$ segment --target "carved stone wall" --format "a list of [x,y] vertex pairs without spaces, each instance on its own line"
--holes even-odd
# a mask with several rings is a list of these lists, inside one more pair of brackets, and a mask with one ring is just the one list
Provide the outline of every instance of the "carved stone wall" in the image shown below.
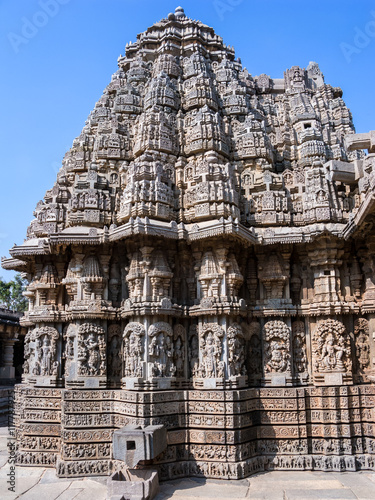
[[23,383],[16,387],[16,420],[19,464],[55,466],[59,476],[108,475],[116,465],[112,458],[112,431],[126,425],[164,425],[168,431],[168,448],[156,461],[162,479],[193,475],[217,478],[243,478],[261,470],[354,470],[375,468],[375,282],[374,278],[375,134],[356,134],[340,89],[327,85],[317,64],[287,69],[282,79],[251,75],[212,29],[188,18],[181,8],[141,34],[119,59],[119,67],[63,162],[55,185],[37,206],[24,243],[11,249],[11,259],[3,259],[3,267],[22,271],[28,279],[29,308],[21,321],[27,332]]

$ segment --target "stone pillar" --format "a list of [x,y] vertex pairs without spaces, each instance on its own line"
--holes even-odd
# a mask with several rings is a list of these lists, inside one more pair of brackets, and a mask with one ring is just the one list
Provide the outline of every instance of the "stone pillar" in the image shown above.
[[15,369],[13,365],[14,345],[18,340],[18,333],[14,327],[4,327],[3,326],[4,330],[1,335],[2,347],[2,359],[0,369],[0,380],[7,380],[7,381],[15,379]]

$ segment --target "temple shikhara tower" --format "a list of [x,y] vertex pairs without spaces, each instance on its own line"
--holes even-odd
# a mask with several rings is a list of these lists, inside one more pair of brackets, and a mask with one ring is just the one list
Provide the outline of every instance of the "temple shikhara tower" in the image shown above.
[[293,66],[280,78],[251,75],[212,28],[187,17],[181,7],[140,35],[118,59],[118,68],[64,159],[55,184],[38,203],[24,243],[12,248],[2,267],[26,273],[29,308],[20,323],[27,328],[23,382],[16,387],[16,421],[19,464],[56,467],[59,476],[108,475],[118,466],[113,454],[112,432],[125,426],[163,425],[167,431],[167,449],[153,460],[161,479],[189,476],[242,479],[257,471],[279,469],[350,471],[375,468],[375,132],[356,134],[340,88],[329,86],[315,61],[304,68]]

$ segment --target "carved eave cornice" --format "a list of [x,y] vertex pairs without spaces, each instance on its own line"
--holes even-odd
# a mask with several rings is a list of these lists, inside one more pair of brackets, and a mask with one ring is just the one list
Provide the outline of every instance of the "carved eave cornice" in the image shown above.
[[6,270],[12,270],[20,272],[22,272],[26,271],[28,263],[22,260],[14,258],[7,258],[3,257],[1,260],[1,267]]
[[[137,217],[120,226],[111,226],[110,230],[87,227],[81,227],[68,228],[60,233],[53,234],[47,239],[31,240],[32,245],[26,241],[23,245],[13,247],[10,252],[13,258],[2,259],[2,268],[24,272],[29,260],[36,255],[50,255],[58,245],[99,245],[127,239],[136,236],[152,236],[175,240],[184,240],[190,243],[213,238],[227,238],[239,240],[248,246],[257,245],[292,244],[309,243],[325,233],[339,238],[348,237],[347,229],[349,225],[334,223],[318,223],[300,227],[280,227],[248,228],[230,217],[226,219],[218,219],[191,224],[177,223],[173,221],[169,222]],[[15,258],[15,256],[24,257],[25,261]],[[375,203],[375,199],[372,197],[371,208]],[[366,215],[372,210],[369,208]],[[357,223],[353,230],[359,225]]]
[[[297,307],[290,303],[288,304],[278,304],[272,307],[272,303],[268,303],[270,304],[258,305],[249,307],[249,312],[255,317],[267,317],[276,316],[291,317],[297,315]],[[269,301],[272,302],[272,299]]]
[[[227,237],[234,238],[249,246],[257,245],[309,243],[323,234],[328,234],[342,238],[345,230],[345,224],[330,223],[314,224],[301,227],[283,227],[248,228],[230,217],[226,219],[218,219],[191,224],[169,222],[137,217],[120,226],[113,226],[108,230],[86,227],[80,227],[68,228],[60,233],[53,234],[47,239],[38,240],[38,244],[33,240],[33,245],[28,245],[26,241],[22,246],[14,246],[10,252],[13,256],[21,256],[27,259],[36,255],[47,255],[53,253],[53,248],[59,245],[99,245],[126,239],[140,235],[153,236],[176,240],[185,240],[189,243],[219,237]],[[2,259],[2,268],[7,269],[24,270],[27,263],[19,259]]]
[[86,311],[88,310],[82,311],[66,311],[66,321],[83,320],[91,319],[93,320],[97,319],[108,320],[114,320],[117,318],[116,311],[113,307],[113,310],[109,311],[101,311],[103,312],[95,311]]
[[0,309],[0,325],[1,327],[5,326],[12,327],[19,327],[19,320],[21,316],[21,313],[14,312],[10,310],[4,309]]
[[188,315],[189,307],[173,303],[168,298],[159,302],[150,302],[146,301],[138,302],[134,302],[130,299],[127,299],[118,311],[119,317],[123,319],[137,315],[159,315],[179,317]]
[[208,316],[229,315],[238,315],[244,317],[248,316],[248,310],[246,304],[244,300],[236,302],[232,301],[217,302],[213,301],[208,298],[200,300],[200,304],[195,305],[188,308],[188,313],[189,317],[199,317],[203,315]]
[[363,311],[363,310],[358,303],[338,301],[338,302],[315,303],[309,304],[304,304],[297,307],[297,312],[299,316],[325,316],[345,314],[359,314],[361,311],[363,315],[367,311]]
[[190,224],[186,226],[188,233],[187,241],[190,242],[221,236],[230,236],[240,240],[249,245],[256,244],[258,241],[253,228],[247,228],[236,220],[235,221],[230,217],[227,219],[211,220],[198,223]]
[[47,238],[36,238],[34,239],[26,240],[22,245],[18,246],[15,245],[10,251],[11,256],[15,258],[20,257],[30,257],[36,255],[46,255],[50,253],[50,246]]
[[136,235],[144,235],[159,236],[171,239],[186,239],[186,232],[184,224],[177,225],[175,221],[170,222],[166,222],[150,219],[146,217],[142,219],[138,217],[135,219],[131,218],[127,223],[117,227],[112,226],[109,231],[108,240],[112,242],[124,239]]
[[31,320],[28,315],[26,315],[21,318],[20,319],[20,325],[25,329],[29,327],[31,327],[35,326],[36,323],[35,320]]
[[68,227],[60,233],[51,234],[49,239],[51,247],[58,245],[65,244],[88,245],[99,245],[108,241],[108,230],[91,227],[84,226]]
[[261,228],[256,229],[255,233],[259,244],[265,245],[280,244],[286,244],[309,243],[315,239],[325,234],[326,234],[340,238],[345,227],[345,224],[333,223],[317,223],[306,226],[294,227],[283,227]]
[[41,307],[24,313],[24,316],[21,317],[20,322],[23,326],[30,326],[41,322],[46,323],[58,322],[62,322],[66,321],[66,315],[65,311],[61,310],[54,310],[46,308]]
[[12,340],[16,341],[20,335],[26,335],[26,329],[21,326],[24,326],[19,323],[22,317],[22,313],[15,312],[7,309],[0,308],[0,337],[4,340]]
[[327,234],[341,238],[346,224],[330,223],[318,223],[300,227],[285,227],[248,228],[244,226],[236,220],[230,218],[191,224],[186,226],[188,233],[188,242],[200,240],[220,236],[232,236],[250,245],[294,244],[301,243],[308,243],[322,235]]
[[375,208],[375,189],[370,187],[356,214],[352,220],[348,222],[344,229],[342,233],[342,238],[348,239],[356,232],[365,221],[366,217],[370,214],[374,212]]

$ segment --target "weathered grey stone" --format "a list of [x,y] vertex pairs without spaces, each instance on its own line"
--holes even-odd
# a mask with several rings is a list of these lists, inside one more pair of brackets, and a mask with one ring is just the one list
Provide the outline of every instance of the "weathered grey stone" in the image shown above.
[[131,426],[127,426],[113,432],[113,455],[114,459],[124,461],[128,467],[133,468],[141,461],[147,461],[152,460],[165,451],[167,444],[167,433],[164,426],[149,426],[142,428]]
[[158,480],[158,473],[156,470],[148,469],[143,470],[137,469],[125,469],[122,471],[117,472],[109,478],[107,483],[109,500],[121,500],[121,498],[129,498],[133,500],[152,500],[158,492],[159,483]]
[[367,133],[355,134],[350,135],[345,138],[345,144],[349,151],[364,149],[368,149],[369,153],[375,153],[375,132],[374,130]]
[[[16,343],[20,342],[22,336],[26,335],[27,329],[24,327],[20,327],[19,320],[22,314],[6,309],[0,305],[0,350],[1,354],[0,359],[0,426],[8,424],[8,416],[9,394],[7,389],[5,386],[11,386],[15,383],[16,370],[14,364],[14,347]],[[12,389],[9,387],[9,391]]]

